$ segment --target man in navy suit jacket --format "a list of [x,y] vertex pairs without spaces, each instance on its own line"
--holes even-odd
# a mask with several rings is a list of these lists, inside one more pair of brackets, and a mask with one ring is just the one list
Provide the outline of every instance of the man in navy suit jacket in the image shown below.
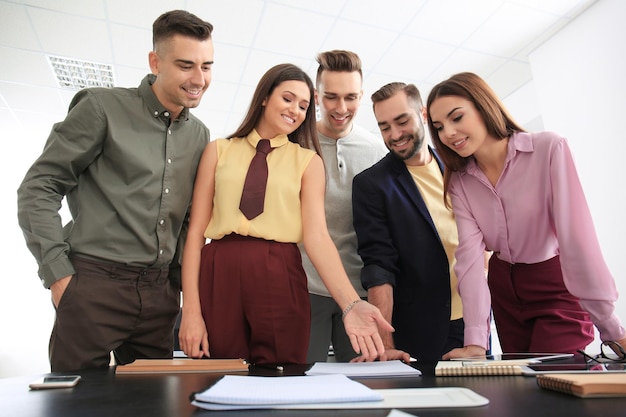
[[353,178],[353,203],[354,225],[358,240],[358,250],[364,264],[361,274],[362,285],[368,290],[368,301],[379,307],[385,317],[395,327],[395,333],[382,334],[386,352],[380,360],[402,359],[407,361],[411,355],[421,361],[439,360],[446,353],[454,348],[463,347],[463,325],[461,300],[456,289],[456,277],[453,270],[454,254],[458,241],[456,226],[452,212],[444,205],[442,165],[437,156],[425,142],[425,110],[418,90],[413,84],[389,83],[372,95],[374,111],[382,136],[390,152],[381,161]]

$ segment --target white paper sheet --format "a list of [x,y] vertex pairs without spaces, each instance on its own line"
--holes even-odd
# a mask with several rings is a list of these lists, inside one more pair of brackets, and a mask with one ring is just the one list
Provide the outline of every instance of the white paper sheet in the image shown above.
[[392,409],[394,410],[391,410],[387,417],[416,417],[412,414],[411,414],[398,410]]
[[362,384],[351,380],[345,375],[330,375],[281,377],[264,377],[233,375],[226,375],[211,387],[203,392],[195,394],[195,400],[200,402],[221,404],[231,406],[250,406],[311,403],[357,402],[382,401],[382,396],[378,393]]
[[197,401],[192,401],[192,405],[201,408],[211,410],[263,409],[389,409],[400,408],[405,409],[474,407],[487,405],[490,401],[469,389],[461,387],[441,387],[439,388],[423,388],[389,389],[373,390],[383,397],[383,401],[375,401],[331,403],[278,404],[252,405],[242,406],[223,404],[205,403]]

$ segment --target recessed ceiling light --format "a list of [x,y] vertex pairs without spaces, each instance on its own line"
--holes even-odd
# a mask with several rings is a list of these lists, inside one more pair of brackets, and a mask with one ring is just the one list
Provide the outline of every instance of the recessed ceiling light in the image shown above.
[[112,66],[105,64],[85,61],[76,59],[47,55],[48,60],[54,72],[60,87],[70,89],[77,90],[89,87],[114,87],[114,76]]

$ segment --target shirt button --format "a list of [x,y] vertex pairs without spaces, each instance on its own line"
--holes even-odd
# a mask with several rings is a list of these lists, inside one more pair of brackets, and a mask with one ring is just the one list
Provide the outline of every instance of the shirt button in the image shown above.
[[172,135],[170,134],[172,134],[171,129],[168,129],[168,134]]
[[164,193],[167,194],[169,194],[170,190],[171,189],[167,188],[165,190],[164,188]]
[[166,111],[165,113],[164,111],[164,116],[167,117],[171,116],[170,115],[170,113]]
[[159,225],[162,225],[166,222],[162,219],[160,220],[159,221]]
[[159,255],[162,255],[163,253],[163,249],[160,249],[159,251]]
[[160,114],[156,111],[154,113],[155,118],[156,117]]
[[168,158],[167,161],[168,164],[171,164],[172,163],[172,159],[170,158]]

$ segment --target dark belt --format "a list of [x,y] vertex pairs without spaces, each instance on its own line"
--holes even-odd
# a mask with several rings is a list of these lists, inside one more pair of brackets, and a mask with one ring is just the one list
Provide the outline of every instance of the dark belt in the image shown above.
[[102,262],[84,258],[79,256],[71,256],[70,260],[76,268],[89,269],[108,275],[111,279],[138,279],[148,281],[162,281],[168,279],[169,267],[156,268],[137,266],[132,266],[116,263]]
[[240,235],[235,233],[231,233],[222,237],[221,239],[214,239],[212,240],[219,241],[225,241],[223,242],[230,241],[271,241],[269,240],[252,236],[248,236]]

